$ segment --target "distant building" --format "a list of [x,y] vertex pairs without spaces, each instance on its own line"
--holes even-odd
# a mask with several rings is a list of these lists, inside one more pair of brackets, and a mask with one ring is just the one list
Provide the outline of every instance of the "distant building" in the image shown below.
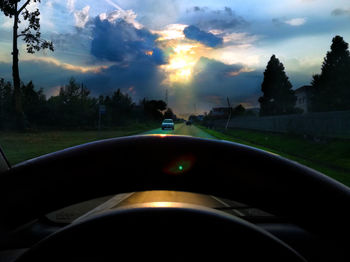
[[209,115],[215,117],[221,117],[228,116],[231,109],[232,111],[232,108],[228,107],[216,107],[218,108],[214,108],[210,111]]
[[256,107],[257,108],[247,108],[246,110],[246,114],[248,115],[255,116],[259,116],[260,108]]
[[296,107],[302,109],[304,113],[307,113],[309,111],[310,101],[311,86],[303,86],[295,90],[295,94],[297,98],[296,105]]

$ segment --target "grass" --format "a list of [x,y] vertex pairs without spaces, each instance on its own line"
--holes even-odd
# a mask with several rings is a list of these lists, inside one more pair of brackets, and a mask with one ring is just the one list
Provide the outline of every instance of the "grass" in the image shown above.
[[214,130],[208,129],[202,126],[199,126],[200,128],[216,138],[239,143],[251,146],[275,153],[287,158],[298,162],[321,172],[331,177],[348,186],[350,186],[350,139],[334,139],[326,141],[316,142],[299,136],[264,132],[258,131],[237,129],[221,130]]
[[159,123],[151,123],[147,124],[136,124],[124,127],[117,128],[113,130],[91,131],[47,131],[19,133],[17,132],[4,132],[0,131],[0,144],[11,165],[14,165],[23,161],[70,147],[98,140],[132,135],[138,134],[155,128],[159,126]]

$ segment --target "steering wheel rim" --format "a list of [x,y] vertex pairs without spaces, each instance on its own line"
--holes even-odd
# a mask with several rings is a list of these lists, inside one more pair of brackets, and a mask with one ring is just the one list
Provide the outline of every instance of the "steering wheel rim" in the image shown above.
[[[349,223],[350,215],[344,208],[350,203],[350,192],[349,188],[324,175],[296,163],[272,154],[246,146],[229,142],[178,136],[135,136],[99,141],[71,148],[28,161],[14,167],[0,177],[0,203],[4,212],[0,219],[0,231],[6,232],[47,213],[78,202],[111,194],[152,190],[173,190],[208,194],[239,201],[287,218],[309,230],[339,238],[350,233]],[[172,168],[180,163],[186,164],[186,169],[179,173]],[[327,212],[323,209],[327,205]]]
[[[67,257],[72,261],[112,261],[116,258],[124,257],[130,260],[145,259],[179,261],[190,261],[202,259],[221,260],[233,255],[235,259],[247,261],[261,260],[265,261],[306,262],[304,258],[293,249],[269,233],[248,222],[220,211],[196,205],[179,203],[170,203],[159,206],[152,203],[145,203],[128,206],[94,216],[72,224],[44,239],[21,256],[16,262],[40,261],[66,261]],[[115,248],[117,238],[119,242]]]

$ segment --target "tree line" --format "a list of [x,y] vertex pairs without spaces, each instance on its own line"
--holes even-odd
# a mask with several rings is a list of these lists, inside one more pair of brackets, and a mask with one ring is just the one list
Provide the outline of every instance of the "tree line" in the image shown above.
[[[83,128],[88,129],[97,128],[98,124],[100,106],[104,105],[107,111],[102,116],[102,123],[103,127],[115,127],[137,122],[161,121],[165,116],[170,117],[169,113],[171,109],[166,110],[167,106],[165,102],[161,100],[151,100],[143,99],[136,104],[128,94],[122,93],[120,88],[111,95],[95,97],[90,96],[90,90],[83,84],[79,83],[72,77],[67,85],[61,87],[58,94],[47,99],[42,89],[37,90],[32,82],[25,84],[21,84],[20,91],[24,116],[24,122],[26,129],[31,128],[35,129],[38,128],[59,129],[64,128]],[[18,121],[16,121],[16,93],[12,84],[0,78],[0,129],[18,129]]]
[[[311,83],[309,94],[309,111],[316,112],[350,110],[350,54],[348,49],[348,45],[341,36],[335,36],[332,41],[331,50],[327,52],[322,65],[320,74],[315,74]],[[272,55],[264,73],[264,78],[261,87],[263,94],[259,99],[260,107],[260,116],[279,115],[286,114],[301,113],[302,109],[296,108],[296,102],[297,98],[287,75],[286,75],[284,66],[275,55]]]

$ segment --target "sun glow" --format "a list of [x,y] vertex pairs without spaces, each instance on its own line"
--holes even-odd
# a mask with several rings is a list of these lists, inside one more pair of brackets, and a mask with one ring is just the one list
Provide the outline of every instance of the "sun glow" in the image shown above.
[[177,82],[181,82],[181,83],[190,81],[192,77],[193,73],[193,69],[195,65],[199,59],[199,57],[196,51],[199,45],[191,44],[178,44],[173,47],[173,53],[169,55],[169,63],[163,66],[163,69],[168,73],[168,77],[167,81],[171,83]]

